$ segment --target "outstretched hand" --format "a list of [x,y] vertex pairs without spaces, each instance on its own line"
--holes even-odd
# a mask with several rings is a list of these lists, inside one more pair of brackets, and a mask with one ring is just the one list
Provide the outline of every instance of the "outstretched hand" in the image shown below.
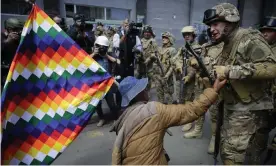
[[220,80],[222,79],[217,78],[215,81],[215,82],[213,86],[214,90],[217,92],[219,92],[220,89],[223,88],[227,81],[226,79]]

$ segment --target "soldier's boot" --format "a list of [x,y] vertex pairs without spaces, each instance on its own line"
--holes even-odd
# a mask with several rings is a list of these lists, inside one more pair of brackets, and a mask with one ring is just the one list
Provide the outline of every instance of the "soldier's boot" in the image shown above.
[[208,154],[214,154],[215,141],[215,137],[216,136],[212,135],[208,148]]
[[193,131],[186,133],[182,136],[185,138],[191,139],[194,138],[201,138],[202,136],[202,132],[204,120],[204,116],[202,116],[195,122],[195,126]]
[[211,127],[212,133],[212,137],[209,144],[208,149],[208,154],[213,154],[214,152],[215,141],[215,137],[216,123],[212,121],[211,122]]
[[228,159],[227,159],[223,161],[222,161],[224,165],[242,165],[242,163],[239,163],[238,161],[238,163],[232,160]]
[[188,123],[188,124],[183,125],[182,131],[184,132],[189,131],[192,127],[192,123]]

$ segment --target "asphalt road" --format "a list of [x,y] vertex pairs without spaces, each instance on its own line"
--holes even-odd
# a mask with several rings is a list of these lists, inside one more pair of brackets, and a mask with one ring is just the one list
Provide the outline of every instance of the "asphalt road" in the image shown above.
[[[87,125],[77,138],[73,142],[52,164],[57,165],[107,165],[111,164],[111,157],[113,145],[116,137],[115,133],[110,133],[109,130],[113,122],[111,122],[101,127],[97,127],[95,123]],[[207,112],[204,125],[203,137],[200,139],[185,139],[182,137],[183,133],[180,126],[176,127],[170,128],[174,136],[169,136],[166,134],[164,141],[165,148],[171,159],[169,163],[171,165],[202,165],[200,164],[208,165],[213,165],[213,157],[207,153],[208,146],[211,135],[210,131],[211,131],[209,118],[209,114]],[[276,164],[276,153],[274,153],[272,159],[268,164]],[[152,91],[151,95],[151,99],[154,100],[156,99],[155,92],[156,91]],[[105,112],[108,112],[108,110],[105,103],[104,108]],[[222,164],[219,160],[218,164]],[[272,132],[275,134],[275,130]]]

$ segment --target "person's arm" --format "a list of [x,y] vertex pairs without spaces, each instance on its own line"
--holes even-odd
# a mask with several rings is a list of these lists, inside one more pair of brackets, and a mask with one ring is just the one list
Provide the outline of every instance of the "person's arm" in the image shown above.
[[143,50],[140,38],[137,36],[136,37],[136,41],[135,48],[141,52],[143,51]]
[[241,79],[239,80],[246,79],[272,79],[276,78],[276,58],[271,49],[265,43],[258,39],[254,39],[256,40],[249,40],[245,42],[238,47],[238,51],[239,57],[243,58],[250,63],[245,63],[241,65],[214,66],[216,67],[214,67],[216,71],[219,76],[231,79]]
[[116,33],[113,37],[113,47],[115,48],[119,48],[120,40],[120,38],[118,34]]
[[217,79],[214,84],[214,88],[208,88],[204,90],[203,94],[200,95],[199,98],[195,99],[193,102],[189,102],[185,104],[173,105],[166,105],[161,103],[157,103],[156,106],[157,112],[159,113],[163,128],[167,128],[169,127],[183,125],[187,123],[189,123],[197,119],[208,110],[209,107],[216,101],[218,97],[218,93],[217,92],[225,85],[226,81],[226,80],[221,81],[221,82]]
[[106,55],[109,61],[114,62],[112,63],[117,62],[115,63],[120,64],[120,60],[109,55]]

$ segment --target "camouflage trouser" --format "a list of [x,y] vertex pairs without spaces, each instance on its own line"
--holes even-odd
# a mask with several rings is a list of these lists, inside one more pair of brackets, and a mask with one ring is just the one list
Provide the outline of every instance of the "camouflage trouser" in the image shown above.
[[221,142],[220,151],[222,162],[225,164],[244,164],[245,160],[250,162],[250,164],[260,164],[260,158],[261,154],[265,149],[267,145],[268,131],[266,130],[268,127],[268,111],[264,110],[258,111],[241,111],[235,110],[235,111],[224,108],[224,116],[222,129],[221,134]]
[[162,84],[164,83],[160,81],[156,81],[157,91],[157,97],[159,102],[167,104],[172,104],[173,100],[173,85],[169,85],[169,88],[166,84]]
[[[183,96],[180,96],[180,103],[184,103],[190,101],[190,102],[194,100],[194,83],[192,83],[185,85],[185,86],[183,90]],[[180,93],[180,90],[179,91]]]
[[[200,86],[195,85],[197,86],[194,86],[194,99],[198,98],[202,93],[203,93],[204,89],[199,87]],[[203,124],[205,119],[205,114],[202,115],[202,116],[198,118],[197,122],[202,121]]]
[[144,78],[148,78],[148,84],[146,88],[148,89],[146,90],[150,90],[152,86],[152,83],[154,79],[154,74],[152,71],[145,74],[142,74],[138,72],[136,72],[138,73],[134,76],[139,79]]
[[216,117],[217,119],[218,105],[219,101],[218,101],[210,107],[208,112],[209,112],[210,115],[211,125],[212,136],[215,136],[216,130],[216,125],[217,121]]
[[173,97],[174,95],[173,100],[178,101],[180,101],[180,81],[178,80],[176,80],[175,84],[174,82],[175,90],[173,95]]

